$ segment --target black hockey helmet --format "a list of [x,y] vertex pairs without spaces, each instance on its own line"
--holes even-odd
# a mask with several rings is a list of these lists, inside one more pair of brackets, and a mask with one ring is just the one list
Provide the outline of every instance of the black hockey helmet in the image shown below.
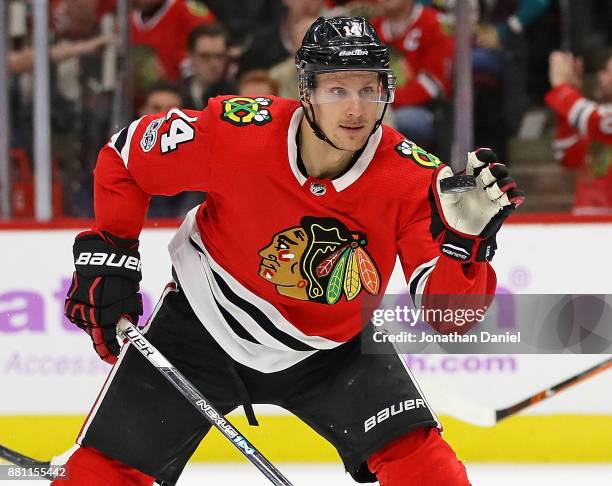
[[300,99],[304,107],[306,117],[316,136],[337,148],[327,137],[317,125],[311,98],[311,94],[315,87],[316,74],[338,71],[372,71],[378,73],[383,88],[380,101],[384,105],[380,115],[373,129],[372,134],[381,125],[387,105],[394,100],[395,78],[390,68],[389,50],[380,40],[371,24],[364,17],[341,17],[329,18],[319,17],[307,31],[296,54],[295,60],[298,71]]
[[364,70],[389,71],[390,62],[388,49],[380,40],[371,24],[364,17],[341,17],[329,18],[319,17],[309,28],[304,37],[301,46],[296,54],[296,64],[299,69],[308,72],[316,72],[335,71],[344,69],[355,70]]

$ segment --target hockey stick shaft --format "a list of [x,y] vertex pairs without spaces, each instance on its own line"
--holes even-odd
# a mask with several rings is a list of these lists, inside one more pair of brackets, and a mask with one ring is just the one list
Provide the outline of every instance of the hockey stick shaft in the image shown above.
[[118,334],[129,341],[178,391],[252,463],[276,486],[293,486],[290,482],[253,445],[200,393],[127,319],[122,318],[117,325]]
[[611,368],[612,368],[612,358],[608,359],[556,384],[537,393],[509,407],[502,409],[496,410],[496,420],[499,421],[517,413],[522,410],[541,401],[548,399],[566,389],[590,378]]
[[[0,458],[20,467],[28,469],[41,470],[47,470],[51,467],[50,462],[39,461],[26,456],[4,446],[0,445]],[[40,477],[50,480],[56,479],[51,475],[46,474]]]
[[508,407],[497,410],[490,406],[481,404],[443,387],[438,383],[430,382],[423,377],[418,378],[419,384],[424,389],[426,398],[431,401],[435,408],[439,408],[442,413],[446,413],[463,422],[482,427],[492,427],[502,420],[512,416],[532,405],[552,397],[559,393],[600,373],[612,368],[612,357],[574,375],[523,400]]

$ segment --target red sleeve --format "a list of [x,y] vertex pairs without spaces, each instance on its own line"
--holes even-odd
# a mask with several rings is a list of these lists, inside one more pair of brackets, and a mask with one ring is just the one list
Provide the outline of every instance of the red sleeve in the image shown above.
[[550,107],[567,122],[569,126],[575,129],[580,136],[601,142],[608,145],[612,145],[612,104],[598,104],[583,97],[578,89],[568,84],[564,84],[550,90],[546,95],[545,100]]
[[[403,213],[406,217],[400,230],[398,241],[398,251],[411,296],[416,307],[438,308],[442,307],[463,308],[476,310],[486,308],[492,300],[496,289],[496,274],[489,263],[479,263],[463,264],[440,253],[438,243],[432,239],[429,229],[431,214],[428,198],[425,194],[420,203],[416,205],[413,211],[408,210]],[[468,331],[471,326],[465,325],[460,328],[449,322],[430,322],[430,325],[439,332],[444,333],[458,332],[462,334]],[[437,298],[431,296],[443,296]]]
[[416,78],[404,85],[396,88],[395,97],[393,106],[399,107],[424,104],[428,102],[432,99],[432,96]]
[[569,169],[577,169],[581,167],[585,164],[589,141],[585,138],[580,136],[577,130],[570,126],[564,117],[557,115],[555,139],[552,144],[555,158],[563,166]]
[[443,32],[437,18],[433,17],[424,27],[423,37],[419,45],[419,65],[416,66],[415,79],[396,89],[395,106],[417,105],[426,103],[433,99],[450,97],[452,85],[452,65],[454,46],[453,40]]
[[94,172],[94,189],[95,229],[108,231],[120,237],[137,238],[142,228],[150,196],[155,195],[172,195],[185,191],[207,191],[210,184],[213,161],[211,160],[213,133],[215,122],[211,107],[201,112],[172,110],[165,114],[147,115],[136,121],[116,134],[100,152]]

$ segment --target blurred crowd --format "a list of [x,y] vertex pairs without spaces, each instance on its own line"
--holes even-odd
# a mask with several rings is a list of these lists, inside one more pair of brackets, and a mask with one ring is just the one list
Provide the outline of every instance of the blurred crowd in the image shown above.
[[[385,120],[417,144],[448,161],[452,139],[454,59],[455,0],[131,0],[129,18],[130,46],[122,63],[116,15],[118,0],[50,0],[51,115],[54,207],[55,217],[90,217],[92,213],[92,172],[98,150],[119,127],[112,115],[122,69],[130,85],[123,88],[130,101],[120,107],[128,119],[177,107],[201,111],[211,97],[226,94],[249,96],[270,95],[298,98],[294,54],[307,28],[318,16],[367,15],[383,41],[392,48],[392,66],[398,79],[397,98]],[[474,145],[492,147],[502,159],[513,163],[512,140],[546,136],[533,112],[549,113],[551,154],[568,170],[579,171],[575,204],[585,212],[612,212],[612,59],[608,46],[612,46],[612,1],[514,0],[468,0],[472,24],[472,74],[474,90]],[[31,3],[24,0],[9,0],[9,48],[8,56],[13,186],[13,216],[32,217],[32,70],[33,64]],[[152,198],[149,217],[177,217],[202,200],[206,195],[190,193],[170,198]]]

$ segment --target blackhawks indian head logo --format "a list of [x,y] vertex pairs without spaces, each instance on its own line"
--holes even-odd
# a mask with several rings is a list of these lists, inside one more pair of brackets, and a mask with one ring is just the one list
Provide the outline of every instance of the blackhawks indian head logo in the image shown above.
[[380,286],[380,276],[377,267],[366,249],[367,241],[363,232],[351,231],[341,222],[333,218],[303,217],[299,225],[282,231],[274,235],[271,242],[258,253],[261,257],[259,275],[275,285],[280,294],[302,300],[309,300],[322,303],[335,304],[343,297],[349,301],[355,298],[363,291],[373,295],[379,294]]

